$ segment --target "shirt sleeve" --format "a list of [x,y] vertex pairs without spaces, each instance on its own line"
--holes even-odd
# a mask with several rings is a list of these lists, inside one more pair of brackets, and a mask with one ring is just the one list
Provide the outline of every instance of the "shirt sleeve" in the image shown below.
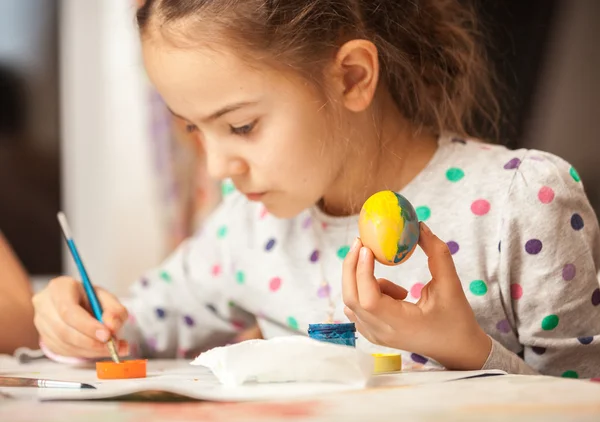
[[500,284],[510,308],[507,313],[523,347],[521,354],[524,364],[518,356],[496,343],[486,365],[518,373],[529,373],[533,370],[543,374],[575,378],[591,378],[600,376],[600,293],[598,277],[598,268],[600,261],[600,235],[597,218],[587,198],[581,181],[575,169],[558,157],[537,151],[529,151],[520,161],[509,191],[502,224],[500,250]]
[[232,302],[227,293],[231,284],[235,282],[231,261],[230,238],[227,225],[228,219],[235,218],[230,201],[223,204],[208,218],[200,232],[196,236],[185,241],[158,267],[146,273],[132,286],[130,296],[122,300],[130,315],[119,336],[129,341],[131,356],[158,358],[189,357],[215,346],[226,344],[240,331],[254,324],[254,316],[240,308]]

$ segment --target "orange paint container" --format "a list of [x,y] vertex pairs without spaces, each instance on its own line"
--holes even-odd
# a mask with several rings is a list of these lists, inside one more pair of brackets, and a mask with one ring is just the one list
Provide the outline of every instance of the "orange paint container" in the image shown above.
[[97,377],[100,379],[122,379],[141,378],[145,378],[147,371],[147,360],[130,360],[117,363],[110,361],[97,362],[96,367]]

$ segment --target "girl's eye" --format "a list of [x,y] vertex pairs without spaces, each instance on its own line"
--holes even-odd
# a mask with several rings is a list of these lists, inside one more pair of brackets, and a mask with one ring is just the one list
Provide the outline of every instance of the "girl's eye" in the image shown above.
[[186,124],[185,129],[187,133],[192,133],[196,131],[198,127],[192,124]]
[[247,135],[252,131],[254,127],[256,122],[252,122],[252,123],[242,126],[238,127],[230,126],[231,133],[237,135]]

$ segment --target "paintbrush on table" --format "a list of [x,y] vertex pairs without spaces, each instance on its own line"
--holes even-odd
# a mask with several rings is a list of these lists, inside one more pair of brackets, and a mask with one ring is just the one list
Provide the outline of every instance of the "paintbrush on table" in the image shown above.
[[0,376],[0,387],[26,387],[49,388],[83,389],[95,389],[93,385],[78,382],[60,381],[33,378],[15,377],[10,377]]
[[[102,310],[101,306],[81,258],[73,240],[69,226],[67,222],[65,214],[63,212],[59,212],[57,216],[60,224],[63,235],[76,265],[80,274],[84,288],[94,315],[98,321],[102,322]],[[107,344],[112,360],[116,363],[120,363],[117,346],[116,346],[114,338],[111,337]]]

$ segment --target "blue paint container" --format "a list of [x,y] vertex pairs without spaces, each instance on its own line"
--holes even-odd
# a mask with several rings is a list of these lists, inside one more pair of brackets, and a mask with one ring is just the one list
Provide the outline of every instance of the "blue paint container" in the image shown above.
[[354,347],[356,346],[356,328],[354,323],[342,323],[340,324],[309,324],[308,334],[310,338],[321,341]]

